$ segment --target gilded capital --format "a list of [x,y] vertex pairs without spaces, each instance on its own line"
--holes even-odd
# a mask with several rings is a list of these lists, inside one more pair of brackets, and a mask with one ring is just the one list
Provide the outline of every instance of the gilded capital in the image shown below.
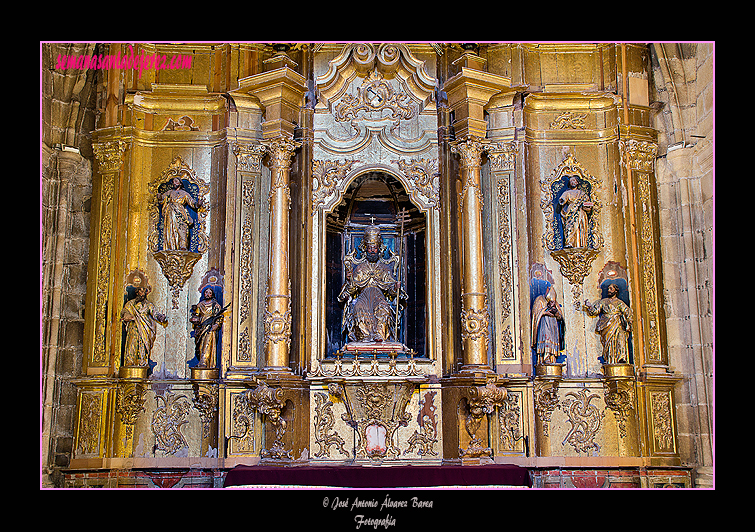
[[271,169],[275,170],[284,168],[288,169],[295,151],[302,146],[301,142],[294,141],[285,137],[279,137],[263,143],[268,151]]
[[623,165],[628,167],[632,170],[649,173],[653,171],[658,145],[649,141],[643,141],[631,139],[623,139],[619,141],[620,151]]
[[240,170],[251,172],[260,172],[261,168],[261,161],[267,151],[267,147],[262,144],[233,144],[233,152],[237,159],[237,165]]
[[118,171],[122,164],[122,155],[126,148],[126,143],[120,140],[98,143],[93,144],[93,148],[98,164],[99,169],[101,173],[106,173]]
[[490,144],[475,137],[469,136],[464,139],[455,141],[450,144],[451,152],[459,155],[462,164],[462,168],[470,170],[481,168],[482,163],[481,160],[482,155],[489,147]]

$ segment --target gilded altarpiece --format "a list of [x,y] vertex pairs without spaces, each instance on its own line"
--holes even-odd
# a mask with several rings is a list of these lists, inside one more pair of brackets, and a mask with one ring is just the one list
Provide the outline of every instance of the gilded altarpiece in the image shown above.
[[[370,464],[514,463],[530,467],[609,466],[678,465],[673,392],[678,376],[668,366],[654,175],[656,140],[649,123],[649,105],[621,82],[645,68],[640,51],[615,45],[492,44],[484,46],[366,43],[295,45],[294,52],[257,45],[229,45],[220,52],[198,45],[196,52],[213,65],[211,78],[130,80],[117,125],[97,129],[92,137],[96,158],[85,338],[85,374],[79,379],[73,468],[230,467],[255,463]],[[390,334],[369,346],[353,340],[345,315],[351,270],[372,261],[398,280],[399,289],[379,305],[391,318]],[[605,308],[621,309],[621,356],[615,359],[597,325]],[[131,308],[144,311],[147,358],[134,363]],[[216,308],[206,332],[193,317],[201,308]],[[381,245],[379,258],[368,259],[372,238]]]

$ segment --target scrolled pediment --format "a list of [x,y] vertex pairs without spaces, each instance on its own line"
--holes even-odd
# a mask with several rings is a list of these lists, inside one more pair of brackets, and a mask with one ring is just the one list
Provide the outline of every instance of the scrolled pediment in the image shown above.
[[366,43],[350,43],[345,46],[339,55],[329,62],[328,70],[316,79],[319,100],[318,105],[323,105],[332,111],[334,106],[344,95],[355,78],[366,78],[376,71],[387,80],[398,79],[402,90],[418,103],[421,111],[435,104],[434,94],[438,81],[427,73],[423,61],[415,57],[405,44],[384,43],[377,45]]

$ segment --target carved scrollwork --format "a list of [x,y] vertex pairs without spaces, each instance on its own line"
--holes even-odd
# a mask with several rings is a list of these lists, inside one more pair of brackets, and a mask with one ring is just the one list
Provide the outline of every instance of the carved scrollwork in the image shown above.
[[393,160],[392,163],[397,165],[399,169],[411,184],[409,191],[413,199],[422,205],[435,208],[439,208],[440,190],[439,183],[438,160],[434,158],[432,159],[412,159],[408,161],[402,160]]
[[467,405],[467,414],[465,418],[465,428],[471,439],[467,449],[459,449],[460,456],[465,457],[492,456],[492,448],[483,445],[481,438],[477,435],[483,416],[494,413],[496,407],[501,407],[503,402],[507,396],[507,392],[505,388],[499,387],[489,381],[485,386],[472,386],[468,388],[465,396]]
[[420,410],[417,416],[417,422],[420,427],[420,431],[415,431],[408,441],[409,447],[405,450],[404,455],[411,453],[418,446],[417,454],[421,456],[428,455],[438,456],[438,454],[433,447],[437,440],[437,428],[436,407],[434,401],[437,392],[433,391],[428,391],[420,402]]
[[335,424],[335,419],[332,408],[333,404],[328,398],[328,394],[319,392],[315,394],[315,415],[314,420],[315,442],[319,447],[319,451],[314,454],[317,459],[326,456],[330,457],[330,447],[335,445],[341,454],[348,456],[348,452],[344,449],[345,442],[337,432],[332,430]]
[[533,388],[534,408],[542,424],[542,429],[545,436],[549,436],[549,425],[553,411],[559,406],[558,391],[559,381],[555,379],[550,379],[546,380],[536,379]]
[[324,160],[313,160],[312,173],[313,178],[312,189],[312,217],[316,214],[319,207],[328,207],[337,193],[343,189],[346,176],[351,169],[358,161],[354,160],[346,160],[342,163],[338,161]]
[[383,74],[376,68],[365,78],[360,87],[358,87],[356,96],[347,94],[343,96],[340,102],[335,105],[333,116],[337,122],[351,121],[351,125],[356,128],[354,122],[362,112],[367,113],[378,112],[382,119],[382,113],[385,109],[391,113],[387,118],[393,121],[393,125],[391,129],[395,129],[399,124],[401,120],[407,120],[417,116],[418,110],[411,97],[402,91],[394,89],[392,85],[385,80]]
[[590,403],[594,399],[600,396],[596,394],[589,393],[585,387],[576,392],[568,392],[565,399],[561,404],[562,409],[567,415],[571,427],[561,444],[568,442],[578,452],[588,452],[592,449],[600,452],[600,447],[594,440],[600,429],[605,412]]
[[587,114],[579,114],[568,111],[564,111],[556,117],[550,125],[550,129],[586,129],[585,119],[587,118]]
[[626,425],[630,413],[634,408],[634,381],[626,379],[607,379],[604,383],[604,399],[607,408],[613,411],[618,424],[620,437],[624,438],[627,434]]
[[155,450],[160,450],[172,455],[182,448],[189,446],[181,431],[181,427],[188,422],[187,417],[191,406],[186,397],[168,392],[165,396],[156,395],[156,400],[161,400],[163,404],[154,410],[151,424],[151,428],[156,440]]
[[281,459],[292,459],[291,451],[286,451],[284,447],[283,438],[285,434],[287,426],[287,422],[282,416],[284,393],[281,388],[272,388],[267,385],[265,381],[260,381],[254,389],[244,392],[245,396],[245,401],[250,409],[254,409],[261,414],[265,415],[275,429],[275,439],[271,449],[263,449],[260,455],[264,458]]
[[390,455],[397,458],[401,454],[394,441],[396,430],[401,426],[407,426],[412,416],[405,411],[414,390],[414,383],[398,383],[394,384],[361,382],[361,383],[329,386],[330,393],[344,400],[348,411],[342,415],[342,419],[356,430],[358,440],[355,452],[357,457],[368,457],[374,459],[380,459]]

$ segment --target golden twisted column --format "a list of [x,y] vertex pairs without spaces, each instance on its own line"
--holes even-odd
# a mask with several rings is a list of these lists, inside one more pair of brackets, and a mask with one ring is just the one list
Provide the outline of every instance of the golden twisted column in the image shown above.
[[270,207],[270,242],[268,292],[266,297],[265,320],[265,331],[264,335],[266,359],[266,370],[289,372],[289,350],[291,335],[291,320],[289,258],[289,226],[290,192],[289,182],[290,164],[295,152],[302,144],[283,137],[279,137],[264,143],[268,150],[271,172]]

